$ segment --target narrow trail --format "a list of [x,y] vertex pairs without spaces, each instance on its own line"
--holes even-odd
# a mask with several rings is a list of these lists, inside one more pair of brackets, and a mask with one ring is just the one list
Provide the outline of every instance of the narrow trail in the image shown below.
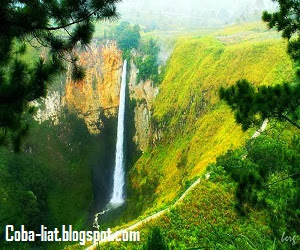
[[[190,192],[200,183],[201,179],[199,177],[180,197],[175,203],[164,209],[146,218],[141,220],[134,224],[126,228],[121,229],[111,235],[110,240],[113,241],[117,238],[121,236],[123,230],[124,231],[131,231],[135,230],[140,227],[144,224],[161,216],[168,212],[173,208],[179,205]],[[92,250],[96,248],[97,246],[102,244],[108,242],[108,240],[104,241],[102,241],[98,243],[92,245],[85,249],[88,250]]]
[[[173,208],[179,205],[190,192],[201,182],[201,178],[198,178],[180,197],[180,198],[167,208],[164,209],[150,216],[149,216],[126,228],[121,229],[117,232],[111,234],[110,241],[113,241],[121,236],[123,230],[124,231],[131,231],[135,230],[140,227],[144,224],[150,221],[160,217],[168,212]],[[259,130],[255,132],[251,139],[254,139],[260,136],[262,132],[264,132],[266,129],[269,121],[266,119]],[[108,243],[108,240],[104,241],[102,241],[94,244],[85,249],[88,250],[92,250],[96,248],[98,246],[104,243]],[[211,176],[208,172],[205,177],[207,179]]]

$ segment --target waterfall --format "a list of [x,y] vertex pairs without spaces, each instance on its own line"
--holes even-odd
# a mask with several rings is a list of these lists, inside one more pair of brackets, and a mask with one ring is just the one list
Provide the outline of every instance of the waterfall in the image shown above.
[[126,88],[126,78],[127,60],[124,61],[123,69],[121,86],[120,95],[120,100],[118,118],[117,138],[115,163],[114,176],[113,180],[114,182],[113,187],[113,191],[110,203],[113,206],[121,206],[124,202],[124,189],[123,191],[124,185],[125,177],[124,168],[124,122],[125,110]]

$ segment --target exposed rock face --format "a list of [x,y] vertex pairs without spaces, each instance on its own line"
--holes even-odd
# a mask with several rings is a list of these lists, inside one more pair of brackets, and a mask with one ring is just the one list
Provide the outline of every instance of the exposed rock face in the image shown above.
[[131,91],[137,84],[137,77],[138,69],[134,63],[133,60],[131,60],[130,65],[130,73],[129,88]]
[[[79,62],[86,70],[86,75],[83,81],[79,82],[73,82],[71,78],[71,69],[69,68],[67,73],[65,82],[62,87],[64,89],[63,93],[53,91],[49,92],[47,98],[43,99],[41,104],[33,103],[38,109],[35,119],[40,122],[48,120],[52,120],[54,124],[58,124],[60,114],[64,107],[76,112],[79,118],[83,118],[88,129],[91,134],[97,134],[101,132],[102,122],[99,115],[103,114],[108,117],[117,115],[119,103],[119,96],[123,62],[122,59],[122,54],[114,42],[109,42],[105,45],[93,45],[85,51],[78,54]],[[152,86],[151,81],[137,83],[137,78],[138,70],[132,59],[130,66],[130,77],[128,82],[129,86],[130,98],[136,100],[137,105],[134,111],[136,132],[134,140],[140,150],[145,151],[151,141],[155,136],[151,127],[151,111],[153,102],[158,92],[158,88]]]
[[103,76],[102,81],[99,85],[97,90],[100,97],[100,104],[102,108],[106,110],[111,109],[112,114],[115,114],[119,104],[120,83],[122,74],[122,68],[123,64],[121,55],[121,51],[117,49],[115,42],[103,48],[102,55],[103,61],[102,66],[102,70]]
[[129,82],[130,92],[130,98],[136,99],[137,103],[135,110],[135,120],[136,134],[134,139],[138,147],[141,151],[145,151],[150,143],[150,139],[152,135],[151,122],[150,123],[151,117],[151,111],[153,102],[158,93],[158,88],[152,86],[151,81],[137,83],[137,75],[138,71],[134,63],[131,61],[130,84]]
[[71,78],[71,74],[70,70],[68,71],[66,85],[66,91],[64,99],[65,103],[69,109],[75,110],[78,114],[78,116],[84,119],[91,134],[98,134],[100,131],[100,126],[99,116],[103,109],[106,116],[115,115],[119,104],[120,79],[121,75],[122,65],[121,51],[117,49],[116,43],[109,43],[105,46],[93,46],[85,52],[80,53],[79,58],[79,64],[83,66],[86,70],[86,75],[83,81],[74,83]]
[[32,105],[36,107],[37,111],[35,115],[34,114],[34,119],[40,123],[45,122],[43,121],[51,120],[55,126],[59,123],[59,118],[62,108],[62,99],[58,91],[51,91],[53,92],[49,92],[46,98],[42,98],[41,103],[40,103],[36,101],[32,102]]
[[146,150],[149,144],[149,138],[151,135],[150,124],[150,120],[151,114],[146,104],[142,103],[135,108],[135,119],[136,133],[134,139],[135,142],[138,146],[139,150],[144,151]]

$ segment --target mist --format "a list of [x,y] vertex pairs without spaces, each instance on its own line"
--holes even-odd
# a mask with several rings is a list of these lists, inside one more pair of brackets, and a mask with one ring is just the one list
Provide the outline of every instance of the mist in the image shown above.
[[217,26],[245,21],[255,21],[261,19],[261,14],[263,10],[274,10],[277,6],[270,0],[183,0],[151,0],[123,0],[118,6],[118,11],[121,16],[121,20],[126,21],[144,26],[161,29],[173,29],[176,25],[176,28],[187,28],[210,27]]
[[119,5],[121,12],[135,9],[136,10],[151,10],[160,11],[168,9],[174,9],[182,11],[201,10],[205,9],[218,10],[223,9],[230,10],[234,11],[240,8],[253,7],[259,7],[272,8],[275,4],[270,0],[183,0],[185,1],[179,0],[154,0],[150,1],[146,0],[123,0]]

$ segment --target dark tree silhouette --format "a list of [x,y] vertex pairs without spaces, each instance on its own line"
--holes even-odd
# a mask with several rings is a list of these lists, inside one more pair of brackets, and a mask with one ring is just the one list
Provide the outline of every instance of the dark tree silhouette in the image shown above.
[[[86,46],[91,41],[94,30],[94,22],[100,20],[109,19],[117,17],[116,9],[115,5],[119,0],[13,0],[2,0],[0,7],[0,125],[0,145],[5,145],[19,152],[22,137],[27,133],[28,126],[25,120],[25,115],[34,111],[29,105],[30,102],[46,95],[47,86],[55,76],[64,69],[64,61],[66,60],[72,63],[73,74],[72,75],[74,79],[82,79],[84,76],[84,70],[76,64],[77,59],[74,53],[74,48],[78,45]],[[42,48],[45,48],[48,54],[47,60],[41,57],[33,66],[28,61],[22,60],[21,55],[25,53],[28,44]]]
[[151,231],[149,235],[146,243],[144,246],[144,250],[165,250],[169,249],[168,245],[167,245],[163,236],[160,228],[158,227],[154,227]]
[[286,83],[281,85],[269,86],[263,86],[257,89],[254,88],[253,85],[246,80],[240,80],[233,86],[226,89],[222,87],[219,92],[220,98],[226,101],[235,113],[236,122],[242,125],[243,130],[247,130],[251,126],[257,126],[261,125],[262,121],[267,118],[288,122],[299,129],[300,129],[300,125],[298,121],[300,117],[300,84],[293,85]]
[[[300,84],[298,78],[295,83],[286,83],[282,85],[270,86],[262,86],[256,90],[253,85],[245,80],[238,81],[235,85],[226,89],[222,87],[219,92],[220,98],[226,101],[235,113],[236,122],[242,124],[243,129],[248,129],[249,127],[257,125],[263,119],[270,118],[270,119],[274,118],[281,121],[287,121],[299,129],[300,129],[299,119],[300,117]],[[300,0],[273,0],[279,3],[279,11],[272,14],[264,11],[262,19],[268,23],[269,28],[275,28],[279,31],[282,31],[282,36],[288,40],[288,52],[295,63],[296,67],[300,64]],[[300,77],[300,71],[298,68],[297,73],[298,77]]]
[[[296,61],[300,60],[300,0],[273,0],[273,2],[277,2],[279,5],[279,11],[272,13],[264,12],[262,17],[263,21],[267,22],[270,29],[275,27],[278,31],[282,31],[282,37],[287,39],[289,41],[288,46],[288,51],[292,58]],[[292,39],[294,35],[296,39]]]

